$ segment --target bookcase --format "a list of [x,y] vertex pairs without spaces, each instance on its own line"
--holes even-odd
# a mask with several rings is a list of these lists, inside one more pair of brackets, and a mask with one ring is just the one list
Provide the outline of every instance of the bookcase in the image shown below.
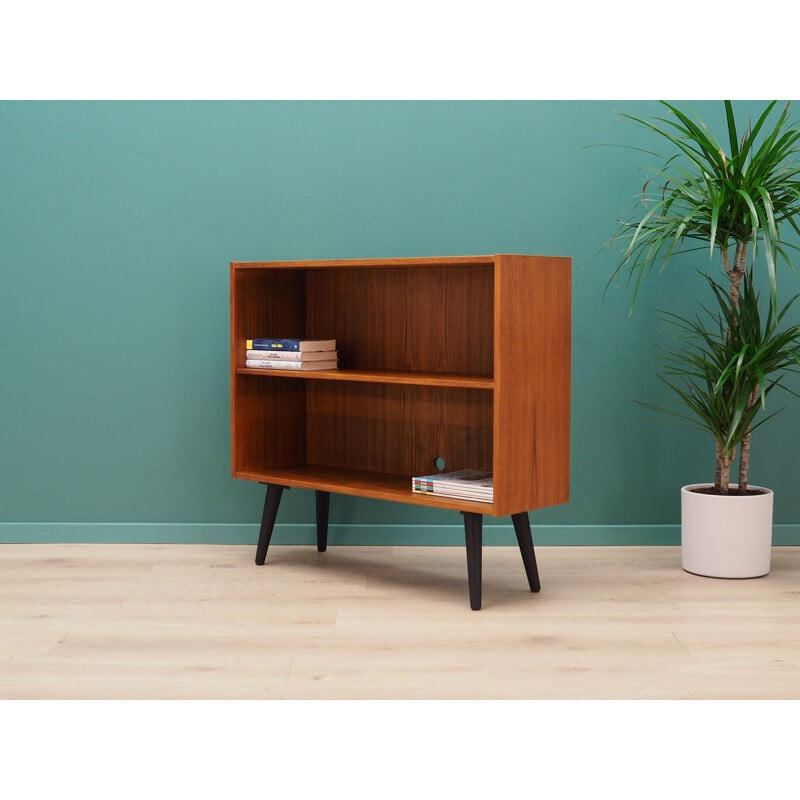
[[[256,562],[264,563],[283,488],[298,487],[316,491],[318,549],[326,549],[329,494],[338,493],[451,509],[464,515],[471,607],[480,608],[481,527],[483,515],[512,517],[531,590],[540,588],[528,518],[530,510],[569,501],[571,266],[570,258],[503,254],[484,256],[230,263],[230,360],[232,476],[267,484]],[[323,371],[258,370],[245,368],[246,339],[263,336],[337,339],[340,369]],[[493,502],[485,503],[411,493],[411,477],[468,468],[493,472]]]

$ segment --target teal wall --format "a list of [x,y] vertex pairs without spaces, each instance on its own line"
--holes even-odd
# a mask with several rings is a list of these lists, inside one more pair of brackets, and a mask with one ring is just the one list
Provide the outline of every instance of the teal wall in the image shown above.
[[[264,488],[229,477],[228,264],[231,260],[342,258],[518,252],[572,256],[574,269],[572,498],[569,504],[532,513],[538,543],[677,543],[680,484],[710,479],[714,447],[699,433],[642,420],[634,400],[663,398],[652,359],[662,331],[656,308],[688,309],[695,280],[688,261],[649,281],[632,317],[628,317],[629,296],[617,287],[602,295],[616,256],[598,249],[613,232],[618,215],[641,186],[648,157],[634,150],[592,145],[654,143],[618,112],[659,113],[656,102],[494,102],[4,102],[0,112],[0,541],[254,541]],[[332,543],[461,543],[461,519],[451,512],[337,496],[331,504]],[[800,543],[800,496],[795,442],[800,441],[800,405],[789,405],[787,412],[764,428],[753,450],[752,480],[776,489],[776,542]],[[285,494],[274,542],[312,541],[313,495],[300,489]],[[488,543],[514,540],[506,520],[487,520]],[[714,124],[723,120],[721,102],[688,103]]]

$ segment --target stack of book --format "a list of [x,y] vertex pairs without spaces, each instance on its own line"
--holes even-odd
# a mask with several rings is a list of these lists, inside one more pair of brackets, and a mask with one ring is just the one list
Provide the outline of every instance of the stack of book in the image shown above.
[[493,481],[491,472],[468,469],[458,471],[417,477],[412,477],[412,492],[489,503],[493,502]]
[[255,369],[306,370],[321,370],[336,369],[338,365],[336,343],[335,339],[324,340],[273,338],[246,339],[246,367]]

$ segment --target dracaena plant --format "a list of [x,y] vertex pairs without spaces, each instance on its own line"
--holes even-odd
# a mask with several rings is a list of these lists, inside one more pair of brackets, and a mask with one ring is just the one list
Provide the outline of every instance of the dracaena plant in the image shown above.
[[[670,380],[670,384],[703,428],[714,435],[717,453],[715,491],[728,494],[730,466],[739,447],[739,492],[747,490],[751,434],[757,412],[764,409],[767,393],[780,384],[771,380],[772,361],[750,362],[747,353],[779,335],[771,326],[784,319],[788,306],[778,311],[777,266],[781,259],[791,266],[788,249],[799,249],[781,238],[781,231],[787,226],[800,235],[800,127],[790,119],[790,104],[776,109],[777,101],[769,102],[752,125],[738,127],[731,101],[724,101],[728,140],[722,145],[703,121],[665,101],[666,115],[654,120],[624,114],[668,144],[673,151],[645,184],[631,218],[621,221],[612,243],[622,246],[623,256],[612,277],[624,276],[633,289],[634,303],[642,278],[655,267],[663,268],[677,252],[706,251],[711,260],[718,254],[727,285],[711,282],[716,299],[727,304],[713,319],[723,325],[724,337],[711,339],[703,321],[672,317],[683,331],[696,336],[692,358],[672,362],[672,378],[684,371],[690,380],[701,380],[692,391]],[[754,321],[753,309],[741,308],[744,286],[750,301],[758,297],[752,284],[755,264],[764,263],[769,289],[769,313],[752,341],[745,339],[744,323]],[[725,411],[730,424],[719,425]],[[744,391],[745,376],[751,381],[749,391]],[[784,341],[786,358],[792,345]]]
[[760,299],[754,286],[751,270],[741,279],[738,303],[732,303],[727,287],[705,275],[716,304],[691,318],[668,312],[663,316],[677,332],[680,345],[675,349],[664,348],[665,360],[662,380],[676,395],[683,407],[680,411],[645,403],[640,405],[667,413],[689,425],[712,434],[716,445],[715,492],[729,493],[731,467],[738,447],[740,451],[738,491],[745,493],[748,487],[749,449],[741,447],[753,431],[777,413],[766,414],[766,399],[778,387],[797,395],[782,382],[787,374],[800,371],[800,325],[786,325],[786,318],[797,298],[797,294],[778,311],[771,299],[767,304],[766,314],[762,314]]

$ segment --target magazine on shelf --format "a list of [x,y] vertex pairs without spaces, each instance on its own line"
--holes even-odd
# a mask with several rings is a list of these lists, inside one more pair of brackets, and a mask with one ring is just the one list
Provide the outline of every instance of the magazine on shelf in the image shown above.
[[486,502],[493,502],[493,481],[491,472],[471,469],[466,469],[453,472],[414,477],[412,479],[412,492],[426,494]]

